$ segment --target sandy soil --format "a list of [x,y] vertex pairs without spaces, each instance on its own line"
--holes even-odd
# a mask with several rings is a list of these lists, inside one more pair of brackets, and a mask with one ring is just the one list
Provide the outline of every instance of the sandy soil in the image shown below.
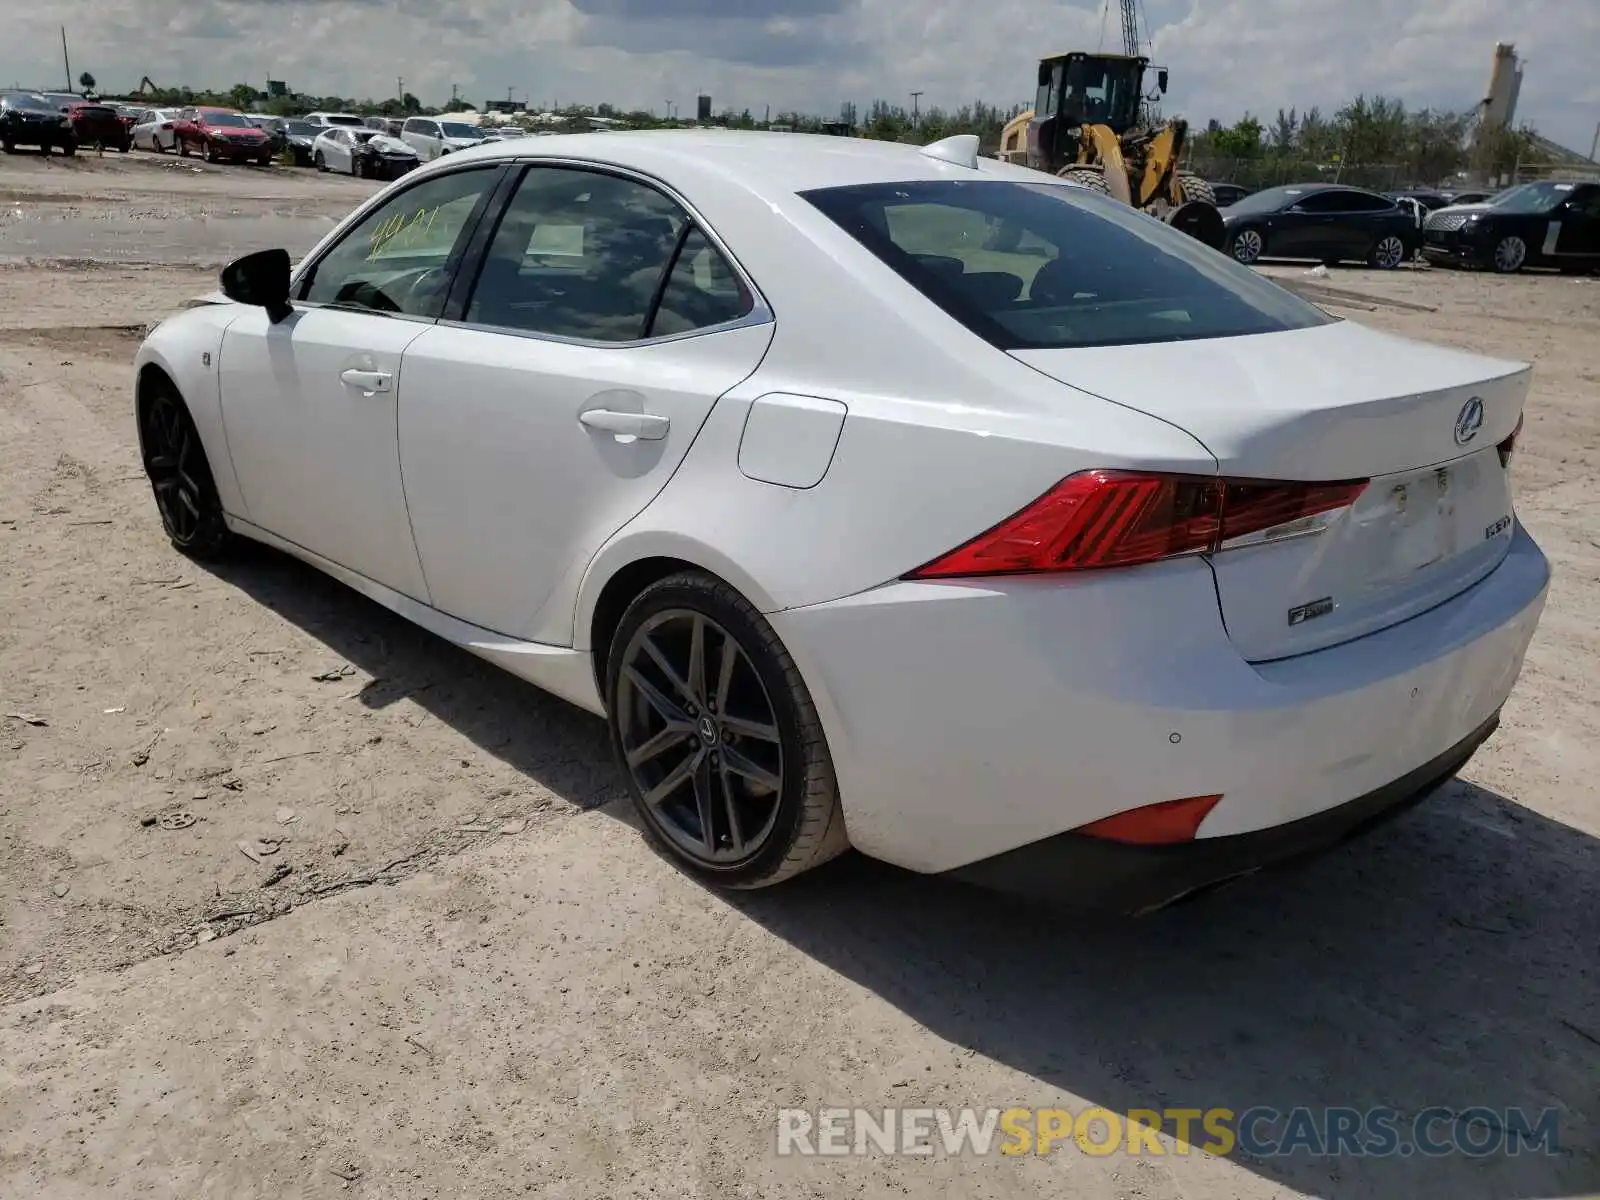
[[[1292,874],[1254,880],[1138,924],[1103,926],[847,859],[777,892],[731,899],[701,891],[650,854],[630,822],[600,723],[440,643],[299,564],[264,550],[213,573],[175,555],[162,536],[136,454],[126,369],[142,326],[202,289],[239,238],[196,212],[313,221],[334,217],[370,187],[302,172],[176,168],[141,154],[64,164],[20,157],[0,164],[0,219],[0,261],[28,221],[52,226],[52,253],[16,255],[0,279],[0,713],[0,759],[0,1196],[706,1196],[1547,1197],[1600,1192],[1600,841],[1600,419],[1600,280],[1265,267],[1359,321],[1538,364],[1519,463],[1519,511],[1556,565],[1550,605],[1501,731],[1454,784],[1386,831]],[[774,1110],[826,1104],[1160,1106],[1559,1107],[1561,1153],[1482,1160],[1132,1157],[777,1159]],[[96,256],[104,216],[130,211],[174,257]]]

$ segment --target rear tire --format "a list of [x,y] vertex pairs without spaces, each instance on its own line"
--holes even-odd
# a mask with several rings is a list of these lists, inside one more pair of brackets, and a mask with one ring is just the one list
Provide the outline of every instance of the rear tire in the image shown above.
[[313,157],[313,164],[319,172],[326,172],[328,169],[323,155],[321,151],[316,151]]
[[719,887],[747,889],[773,885],[831,859],[848,848],[834,770],[816,708],[794,662],[765,618],[729,584],[697,571],[685,571],[652,584],[628,606],[611,641],[605,682],[613,748],[625,773],[634,807],[652,844],[689,874]]
[[1209,182],[1197,175],[1181,171],[1177,176],[1177,185],[1181,204],[1198,201],[1217,206],[1216,196]]
[[76,141],[70,139],[61,143],[61,149],[64,156],[75,156],[78,147]]
[[1398,268],[1408,257],[1407,247],[1404,238],[1397,234],[1386,234],[1376,240],[1367,257],[1367,264],[1375,269],[1390,270]]
[[12,155],[16,153],[16,145],[11,139],[5,139],[0,142],[0,148],[6,155]]
[[1102,171],[1097,168],[1072,166],[1064,168],[1056,174],[1064,181],[1104,195],[1110,195],[1110,189]]
[[163,526],[174,547],[184,554],[199,561],[221,557],[233,543],[201,439],[184,402],[168,381],[151,384],[140,400],[138,411],[141,449]]

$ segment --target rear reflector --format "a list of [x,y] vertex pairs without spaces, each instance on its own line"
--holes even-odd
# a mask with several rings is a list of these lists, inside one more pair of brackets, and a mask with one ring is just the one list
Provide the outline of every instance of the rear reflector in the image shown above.
[[1319,483],[1221,479],[1217,477],[1093,470],[1070,475],[1026,508],[957,549],[906,575],[909,580],[1068,571],[1138,565],[1190,554],[1213,552],[1237,545],[1318,531],[1314,518],[1351,505],[1369,483],[1365,480]]
[[1186,798],[1153,804],[1115,814],[1080,828],[1074,832],[1100,839],[1138,845],[1158,845],[1192,841],[1204,819],[1222,798],[1220,794]]
[[1514,452],[1515,446],[1522,430],[1525,417],[1519,413],[1519,419],[1511,434],[1499,443],[1497,447],[1500,462],[1503,468],[1508,467]]

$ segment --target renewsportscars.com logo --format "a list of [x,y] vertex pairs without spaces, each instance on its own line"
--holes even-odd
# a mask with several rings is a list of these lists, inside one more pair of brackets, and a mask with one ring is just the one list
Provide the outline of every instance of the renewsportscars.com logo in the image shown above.
[[1477,1157],[1559,1153],[1557,1109],[1429,1107],[1409,1115],[1392,1108],[1297,1107],[1287,1111],[1261,1106],[1238,1111],[1226,1108],[1133,1109],[1125,1115],[1092,1105],[1076,1111],[1064,1108],[859,1108],[779,1109],[776,1116],[776,1150],[780,1156],[843,1156],[872,1154],[922,1156],[1046,1155],[1067,1147],[1092,1156],[1192,1154],[1265,1158],[1299,1154],[1317,1157],[1438,1157],[1455,1154]]

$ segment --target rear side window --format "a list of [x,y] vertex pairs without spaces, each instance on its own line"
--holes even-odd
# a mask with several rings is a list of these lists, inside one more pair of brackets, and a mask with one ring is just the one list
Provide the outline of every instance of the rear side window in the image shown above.
[[1043,183],[917,181],[813,190],[802,195],[943,310],[1000,349],[1041,349],[1202,339],[1284,331],[1330,323],[1334,318],[1237,263],[1146,214],[1071,185]]
[[648,335],[662,278],[668,270],[688,218],[674,202],[646,184],[595,172],[543,166],[528,169],[494,236],[464,318],[469,323],[591,341],[616,342],[639,340]]

